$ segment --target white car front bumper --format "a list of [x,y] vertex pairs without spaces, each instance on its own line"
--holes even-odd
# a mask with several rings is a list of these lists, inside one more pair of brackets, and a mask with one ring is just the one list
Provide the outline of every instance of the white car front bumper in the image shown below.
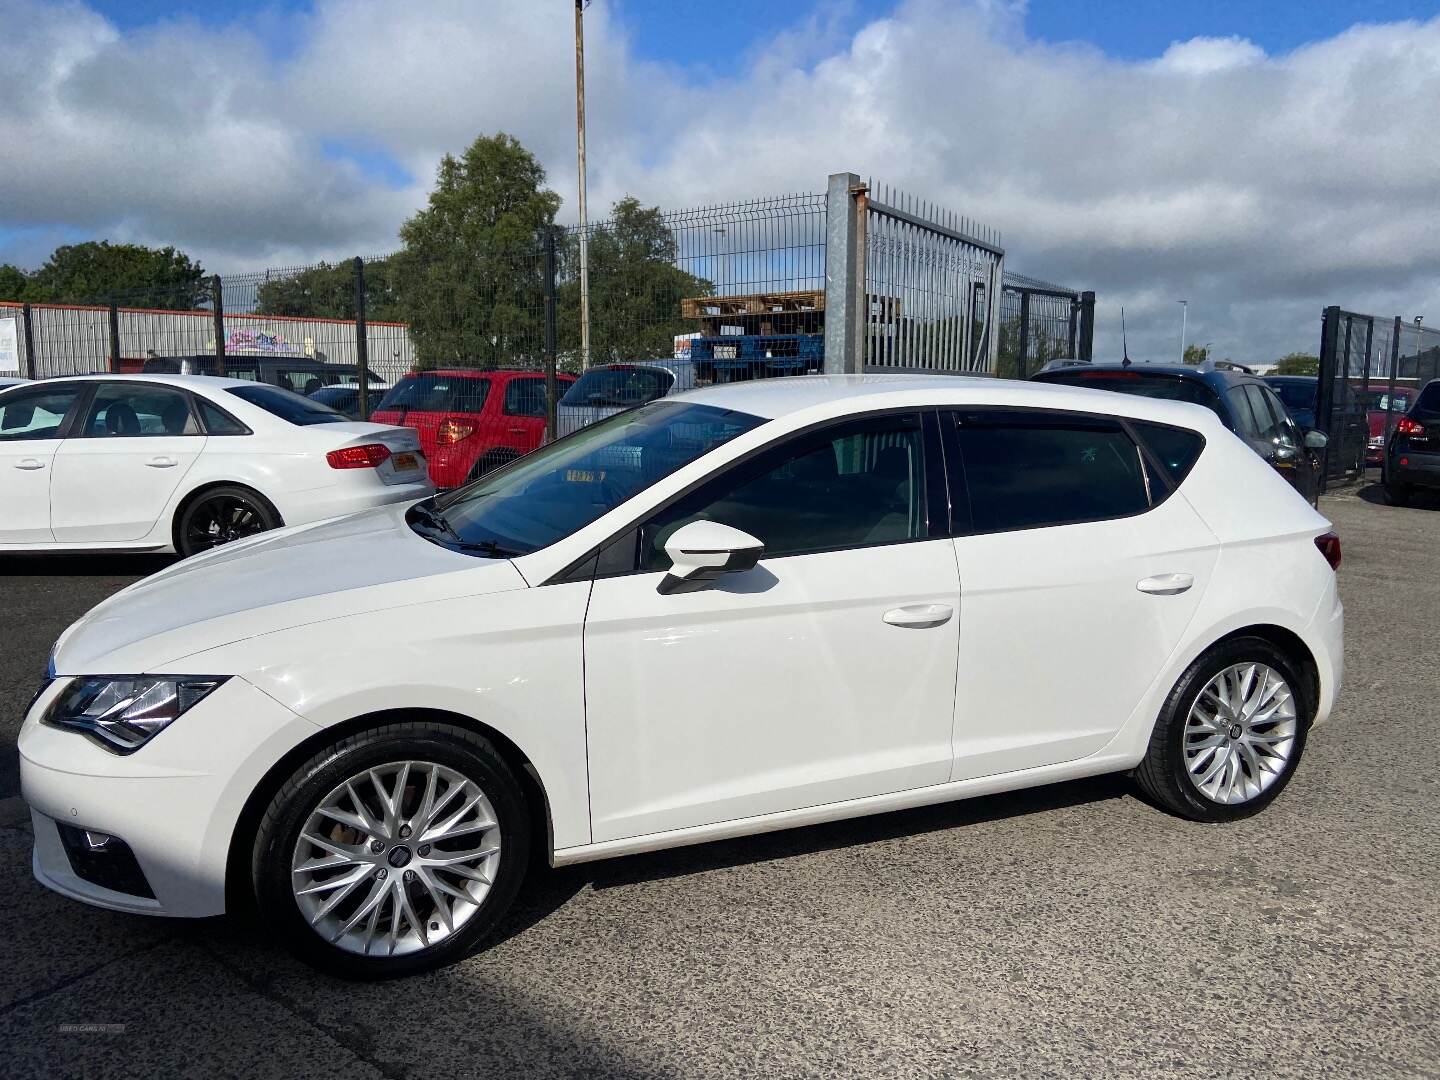
[[[38,881],[55,891],[98,906],[129,912],[188,917],[211,916],[225,912],[226,868],[231,840],[245,802],[273,763],[319,729],[240,678],[233,678],[131,755],[116,755],[77,733],[41,724],[38,719],[71,680],[61,677],[40,696],[30,710],[19,738],[22,795],[31,809],[34,834],[33,870]],[[102,846],[86,848],[102,835],[120,840],[125,848]],[[137,880],[126,849],[143,877]]]

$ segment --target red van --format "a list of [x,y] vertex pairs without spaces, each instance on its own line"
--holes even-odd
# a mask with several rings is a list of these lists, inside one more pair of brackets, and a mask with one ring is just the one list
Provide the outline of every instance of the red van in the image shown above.
[[[544,439],[546,414],[546,376],[535,371],[444,369],[405,375],[385,395],[369,419],[375,423],[415,428],[435,486],[451,489],[538,447]],[[571,375],[557,376],[560,394],[575,380]]]

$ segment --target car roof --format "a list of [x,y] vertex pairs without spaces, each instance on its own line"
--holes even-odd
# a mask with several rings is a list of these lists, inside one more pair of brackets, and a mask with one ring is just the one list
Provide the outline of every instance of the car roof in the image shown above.
[[77,381],[84,382],[121,380],[126,381],[136,380],[157,384],[188,388],[194,390],[220,390],[238,387],[254,387],[258,385],[270,385],[253,381],[215,376],[154,373],[88,373],[90,374],[58,376],[39,381],[48,383]]
[[956,406],[1041,408],[1131,417],[1191,427],[1213,427],[1221,422],[1209,408],[1188,403],[1117,394],[1112,391],[1054,383],[1000,379],[988,376],[895,374],[789,376],[705,387],[663,399],[668,403],[689,402],[734,410],[771,419],[812,411],[832,415],[896,407]]

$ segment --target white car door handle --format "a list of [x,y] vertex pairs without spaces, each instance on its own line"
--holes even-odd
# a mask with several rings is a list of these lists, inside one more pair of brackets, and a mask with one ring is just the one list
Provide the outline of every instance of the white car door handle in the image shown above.
[[150,467],[157,468],[169,468],[178,465],[177,459],[171,457],[161,456],[151,458],[146,464]]
[[14,463],[15,468],[28,471],[32,471],[41,469],[45,467],[43,462],[34,458],[23,458]]
[[1185,573],[1168,573],[1142,579],[1136,584],[1139,591],[1157,595],[1176,595],[1184,592],[1191,588],[1194,583],[1193,575]]
[[952,617],[953,611],[952,606],[941,604],[922,604],[896,608],[884,613],[883,621],[891,625],[910,628],[930,628],[942,625]]

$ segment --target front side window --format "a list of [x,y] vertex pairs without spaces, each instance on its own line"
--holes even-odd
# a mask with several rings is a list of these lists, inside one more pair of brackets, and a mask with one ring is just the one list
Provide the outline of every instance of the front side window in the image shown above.
[[343,414],[321,403],[272,385],[258,383],[253,386],[229,388],[227,392],[254,406],[297,426],[308,426],[327,423],[346,422],[350,419]]
[[503,557],[527,554],[555,543],[614,509],[673,472],[765,422],[761,417],[705,405],[658,402],[607,418],[546,446],[436,501],[432,512],[412,512],[412,527],[430,540],[463,550]]
[[28,388],[9,392],[0,397],[0,441],[40,440],[58,438],[67,414],[81,393],[84,384],[74,383],[61,386]]
[[1102,419],[1034,417],[1021,413],[960,414],[957,432],[975,532],[1018,530],[1123,517],[1146,511],[1151,503],[1140,452],[1120,424]]
[[665,570],[671,565],[663,545],[679,527],[696,520],[710,520],[734,527],[762,540],[767,558],[863,547],[925,538],[929,535],[922,429],[918,414],[904,414],[851,422],[788,442],[735,469],[667,508],[641,529],[640,545],[641,570]]
[[130,384],[106,384],[99,386],[92,400],[80,433],[85,438],[150,437],[197,435],[201,433],[192,413],[187,394],[174,388],[140,383]]
[[1241,437],[1253,442],[1261,439],[1259,422],[1251,405],[1245,386],[1236,386],[1227,391],[1227,396],[1234,419],[1235,430]]
[[513,378],[506,384],[503,408],[504,414],[532,417],[543,417],[547,416],[545,378]]

